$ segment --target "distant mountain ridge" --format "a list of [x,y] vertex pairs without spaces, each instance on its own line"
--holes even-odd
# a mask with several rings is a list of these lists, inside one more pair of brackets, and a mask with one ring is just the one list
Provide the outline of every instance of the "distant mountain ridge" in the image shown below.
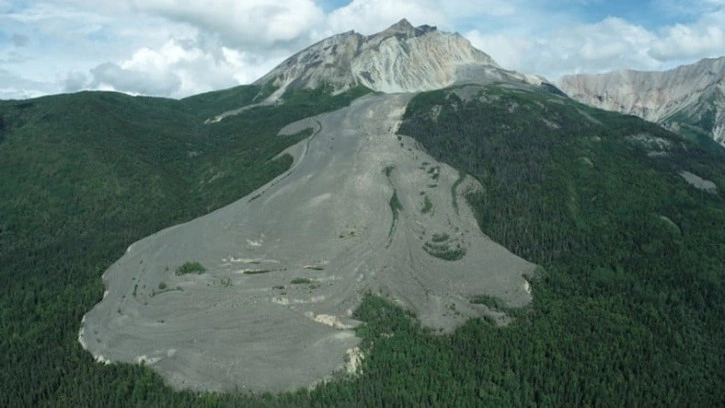
[[682,66],[664,72],[653,72],[626,70],[594,75],[583,74],[564,76],[557,85],[572,98],[586,104],[600,108],[638,116],[650,121],[658,123],[670,129],[687,136],[707,135],[725,147],[725,56],[715,59],[704,59],[694,64]]
[[404,19],[381,32],[368,37],[352,31],[332,36],[305,49],[289,58],[253,84],[258,85],[271,85],[277,89],[276,95],[281,95],[289,88],[316,88],[329,85],[336,92],[361,85],[383,93],[418,92],[439,89],[461,82],[521,81],[537,85],[544,82],[543,78],[525,75],[503,69],[488,55],[472,46],[470,42],[459,34],[438,31],[436,27],[425,25],[415,27]]

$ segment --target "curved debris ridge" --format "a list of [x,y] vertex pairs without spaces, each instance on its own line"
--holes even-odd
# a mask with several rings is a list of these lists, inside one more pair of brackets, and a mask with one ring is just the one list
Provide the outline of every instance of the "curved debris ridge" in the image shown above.
[[434,27],[426,25],[414,27],[405,19],[381,32],[367,37],[353,31],[333,36],[309,47],[291,57],[254,83],[259,85],[270,84],[278,88],[272,98],[280,97],[288,88],[316,88],[329,86],[338,91],[361,85],[376,91],[388,93],[424,91],[443,88],[463,80],[476,82],[499,81],[522,81],[539,85],[544,79],[524,76],[515,72],[501,69],[490,56],[472,46],[470,42],[459,34],[439,31]]
[[200,390],[280,391],[310,386],[340,370],[350,369],[346,359],[360,343],[353,330],[359,323],[350,317],[366,292],[385,295],[416,313],[425,326],[449,331],[470,318],[488,313],[499,319],[501,313],[470,301],[476,296],[487,295],[513,307],[526,305],[531,299],[526,279],[535,266],[511,253],[482,234],[463,196],[480,187],[476,181],[429,157],[414,140],[396,133],[411,94],[372,95],[357,100],[349,107],[290,126],[286,131],[312,126],[315,134],[289,149],[296,159],[289,171],[243,199],[193,221],[163,230],[132,245],[124,256],[102,275],[108,294],[84,318],[78,340],[100,361],[145,362],[176,388]]

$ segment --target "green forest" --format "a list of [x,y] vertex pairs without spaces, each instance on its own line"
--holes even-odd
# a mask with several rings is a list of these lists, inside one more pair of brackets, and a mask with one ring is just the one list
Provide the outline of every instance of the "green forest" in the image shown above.
[[[170,390],[153,370],[140,365],[96,363],[77,341],[81,318],[103,295],[101,275],[133,242],[170,225],[195,218],[243,196],[287,169],[292,158],[272,158],[307,135],[277,136],[278,129],[298,119],[342,107],[368,90],[358,88],[332,98],[323,90],[290,92],[282,105],[253,107],[218,123],[204,124],[212,116],[255,100],[268,89],[241,87],[180,100],[134,97],[114,93],[90,92],[0,103],[0,348],[0,406],[124,406],[214,407],[237,406],[724,406],[725,402],[725,288],[725,153],[717,145],[686,140],[639,119],[589,108],[549,92],[490,85],[465,101],[449,90],[420,94],[410,102],[400,133],[418,140],[434,157],[479,180],[484,190],[467,197],[484,232],[517,254],[542,266],[533,283],[534,303],[523,310],[509,310],[516,320],[504,328],[483,319],[472,320],[450,335],[435,335],[417,323],[414,316],[385,299],[368,295],[354,315],[364,323],[358,330],[366,356],[359,376],[338,378],[315,388],[277,395],[203,394]],[[678,174],[686,170],[716,183],[720,193],[697,190]]]

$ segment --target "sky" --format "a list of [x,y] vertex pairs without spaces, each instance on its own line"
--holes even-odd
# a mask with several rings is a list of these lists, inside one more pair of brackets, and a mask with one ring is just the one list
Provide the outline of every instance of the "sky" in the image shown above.
[[492,56],[501,66],[524,73],[541,75],[555,82],[563,74],[604,72],[618,69],[663,70],[709,57],[725,56],[725,0],[320,0],[0,0],[0,99],[20,99],[81,90],[113,90],[131,94],[178,98],[253,82],[292,54],[330,35],[351,30],[367,35],[380,31],[405,17],[414,25],[435,25],[440,30],[462,33],[476,47]]

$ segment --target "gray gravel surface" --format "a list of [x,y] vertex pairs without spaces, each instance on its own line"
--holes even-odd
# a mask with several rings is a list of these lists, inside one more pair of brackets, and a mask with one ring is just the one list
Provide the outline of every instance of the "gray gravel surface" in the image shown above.
[[[486,314],[505,322],[507,316],[469,302],[471,296],[486,294],[497,297],[514,307],[525,306],[531,299],[525,277],[533,273],[534,265],[514,255],[482,234],[462,195],[468,190],[482,188],[473,179],[460,177],[456,170],[429,157],[412,139],[395,134],[411,94],[371,95],[355,101],[351,106],[290,125],[282,132],[291,133],[312,126],[314,135],[287,150],[296,158],[291,169],[260,189],[230,205],[195,220],[160,231],[133,244],[124,255],[102,275],[107,294],[84,318],[78,340],[100,361],[144,362],[162,375],[173,387],[199,390],[278,391],[310,386],[345,368],[346,355],[360,344],[353,329],[358,323],[350,317],[367,291],[386,296],[416,313],[423,325],[449,332],[469,318]],[[197,261],[206,267],[205,273],[177,276],[175,270],[187,261]],[[450,261],[433,256],[457,251],[461,259]],[[399,207],[390,204],[395,194]]]

